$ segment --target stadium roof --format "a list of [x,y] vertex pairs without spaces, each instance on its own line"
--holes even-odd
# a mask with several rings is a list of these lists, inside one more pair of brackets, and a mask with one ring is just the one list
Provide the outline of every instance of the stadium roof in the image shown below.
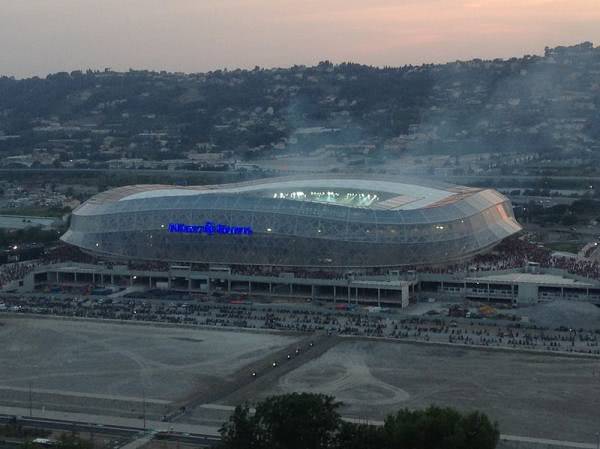
[[473,188],[461,187],[404,178],[398,179],[335,175],[330,177],[276,178],[225,185],[205,186],[136,185],[114,189],[97,196],[93,200],[101,203],[142,199],[213,194],[245,194],[253,196],[280,198],[292,200],[316,202],[382,210],[412,210],[448,204],[482,190]]
[[[335,174],[328,177],[275,178],[225,185],[197,186],[139,185],[122,187],[98,194],[81,205],[73,213],[69,229],[61,239],[94,252],[148,260],[198,261],[213,263],[300,266],[394,266],[439,263],[451,260],[461,260],[491,247],[506,237],[521,230],[507,198],[492,189],[479,189],[427,182],[403,177],[387,178]],[[187,239],[187,234],[209,235],[204,230],[207,226],[212,236],[214,224],[228,228],[251,229],[252,238],[207,238]]]

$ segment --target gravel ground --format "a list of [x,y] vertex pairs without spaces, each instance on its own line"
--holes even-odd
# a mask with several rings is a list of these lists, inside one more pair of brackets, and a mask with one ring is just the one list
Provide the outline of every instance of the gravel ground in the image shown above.
[[[585,442],[595,441],[600,417],[600,360],[587,358],[407,343],[357,340],[348,338],[314,359],[274,379],[272,383],[249,393],[251,400],[289,391],[310,391],[331,394],[344,403],[342,415],[381,420],[385,415],[402,407],[419,408],[434,404],[457,407],[466,410],[481,409],[500,422],[502,433]],[[161,415],[172,401],[178,401],[198,391],[214,389],[231,379],[236,371],[300,340],[283,334],[213,330],[168,326],[129,324],[48,318],[0,317],[0,404],[24,406],[28,401],[28,390],[31,385],[34,408],[93,412],[112,415],[137,416],[141,414],[141,398],[145,393],[147,414]],[[193,419],[217,425],[223,421],[224,413],[207,410]],[[572,303],[561,308],[578,316],[591,315],[594,310],[577,309],[587,304]],[[531,308],[552,315],[551,304],[541,304]]]
[[528,307],[523,307],[511,310],[511,313],[529,317],[531,322],[544,327],[556,328],[562,326],[578,329],[580,328],[600,330],[600,308],[591,303],[560,300],[547,303],[541,303]]
[[342,414],[359,418],[381,419],[387,414],[402,407],[419,408],[432,404],[457,407],[464,410],[483,410],[500,423],[502,433],[577,441],[595,441],[594,433],[598,431],[600,414],[598,407],[600,396],[600,360],[547,355],[535,355],[516,352],[469,349],[413,344],[358,341],[347,341],[331,349],[319,358],[284,376],[270,390],[261,392],[261,397],[290,391],[307,391],[331,394],[344,403]]
[[164,406],[161,401],[173,401],[180,400],[198,389],[206,389],[217,385],[241,367],[296,341],[297,337],[262,333],[207,330],[147,325],[135,325],[92,321],[16,318],[2,317],[0,323],[0,401],[7,405],[15,405],[19,400],[27,402],[28,390],[31,385],[37,406],[58,409],[62,404],[71,411],[77,409],[77,403],[82,408],[108,409],[122,402],[122,409],[139,409],[141,398],[145,395],[150,405],[162,410]]

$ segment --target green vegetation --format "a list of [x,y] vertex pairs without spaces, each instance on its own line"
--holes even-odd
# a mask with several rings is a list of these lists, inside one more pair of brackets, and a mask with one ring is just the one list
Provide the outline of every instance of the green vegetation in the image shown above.
[[[58,449],[93,449],[93,444],[89,441],[81,438],[75,433],[62,433],[56,442],[52,447]],[[26,440],[21,446],[22,449],[40,449],[43,447],[35,443],[31,440]]]
[[93,445],[90,441],[80,438],[77,434],[73,433],[63,433],[59,438],[56,447],[59,449],[92,449]]
[[17,245],[25,243],[46,243],[56,241],[65,230],[43,230],[37,227],[31,227],[11,232],[4,230],[0,230],[0,248],[3,248],[9,245]]
[[301,394],[294,394],[270,397],[257,405],[255,414],[251,416],[248,406],[237,407],[229,422],[224,425],[222,431],[224,446],[229,449],[303,449],[307,448],[322,449],[333,447],[335,433],[340,423],[340,417],[336,410],[339,406],[332,397],[323,395]]
[[494,449],[499,441],[499,432],[496,424],[492,423],[486,415],[479,412],[463,414],[451,408],[440,408],[432,406],[425,410],[419,411],[402,410],[386,418],[383,431],[385,443],[383,447],[396,448],[429,449]]
[[0,437],[11,438],[32,438],[45,437],[51,433],[42,429],[25,428],[16,421],[14,418],[13,420],[4,425],[0,425]]
[[[0,155],[5,156],[30,156],[35,152],[37,157],[5,160],[6,167],[36,167],[109,168],[113,159],[127,158],[147,161],[184,160],[181,166],[194,165],[185,157],[188,152],[219,153],[226,159],[256,159],[290,151],[303,154],[332,143],[342,156],[353,152],[352,145],[361,142],[371,145],[369,157],[378,159],[407,150],[429,154],[501,153],[513,152],[543,155],[543,167],[551,160],[559,163],[547,170],[562,170],[565,158],[581,161],[576,165],[593,172],[596,166],[582,161],[596,158],[600,133],[600,92],[597,85],[600,50],[585,42],[575,46],[546,49],[544,55],[507,59],[459,61],[445,64],[378,68],[349,62],[339,64],[323,61],[315,66],[244,70],[219,70],[198,74],[187,74],[131,70],[123,73],[109,70],[64,72],[21,80],[0,76]],[[212,167],[227,167],[227,163],[215,162]]]
[[337,411],[340,405],[333,397],[319,394],[293,393],[268,398],[257,405],[255,414],[251,413],[248,405],[238,406],[229,420],[222,428],[222,449],[362,449],[366,448],[381,449],[494,449],[499,441],[499,431],[496,423],[492,423],[486,415],[478,412],[463,414],[451,408],[430,407],[424,410],[412,411],[405,409],[387,417],[383,426],[350,423],[343,421]]
[[[6,180],[18,183],[25,183],[31,176],[35,176],[36,180],[41,183],[55,183],[58,177],[61,183],[66,185],[73,184],[82,184],[97,187],[97,191],[103,191],[109,188],[137,184],[160,184],[193,185],[216,184],[231,182],[237,182],[252,178],[258,178],[267,176],[268,172],[262,171],[244,173],[232,172],[199,172],[165,171],[160,173],[148,172],[141,170],[131,170],[106,173],[89,171],[65,170],[58,172],[50,170],[41,170],[32,175],[31,173],[14,170],[0,175]],[[2,209],[0,215],[4,213],[8,215],[10,210],[25,214],[26,209]],[[63,209],[55,209],[56,215],[49,211],[47,216],[57,216]],[[35,209],[31,208],[26,215],[32,215]],[[81,196],[79,200],[86,200],[88,196]]]
[[567,252],[576,253],[580,250],[583,245],[578,243],[570,242],[555,242],[551,243],[544,244],[547,248],[553,251],[562,251]]
[[42,207],[35,208],[33,207],[22,207],[18,208],[0,209],[0,215],[24,216],[35,217],[61,217],[71,212],[70,208]]
[[531,202],[525,206],[515,207],[515,215],[517,219],[526,222],[531,222],[549,226],[556,225],[571,226],[581,224],[586,224],[591,220],[596,220],[600,219],[600,201],[588,199],[574,201],[571,205],[558,205],[551,207],[544,207],[538,204]]

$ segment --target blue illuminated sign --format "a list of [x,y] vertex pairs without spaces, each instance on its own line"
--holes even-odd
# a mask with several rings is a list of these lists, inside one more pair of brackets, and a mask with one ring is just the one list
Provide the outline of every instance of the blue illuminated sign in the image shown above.
[[207,221],[204,225],[189,225],[178,223],[170,223],[168,226],[168,232],[173,233],[208,234],[206,235],[221,234],[244,235],[252,235],[253,232],[251,227],[246,227],[232,226],[221,224],[216,224]]

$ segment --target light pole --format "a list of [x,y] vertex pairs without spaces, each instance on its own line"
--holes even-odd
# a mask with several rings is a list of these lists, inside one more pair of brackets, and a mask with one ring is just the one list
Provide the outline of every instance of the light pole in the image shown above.
[[32,417],[32,384],[30,380],[29,382],[29,389],[28,393],[29,405],[29,416]]
[[142,392],[143,394],[143,429],[146,430],[146,406],[145,393],[145,389],[144,387]]

